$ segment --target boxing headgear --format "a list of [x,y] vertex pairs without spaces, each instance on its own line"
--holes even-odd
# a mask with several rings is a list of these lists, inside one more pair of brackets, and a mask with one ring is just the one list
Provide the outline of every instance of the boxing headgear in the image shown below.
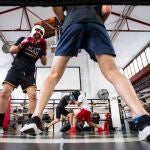
[[79,90],[76,90],[71,93],[75,98],[77,100],[79,95],[81,94]]
[[75,101],[76,100],[75,97],[71,94],[70,93],[69,97],[71,101]]
[[31,33],[30,34],[31,37],[33,37],[36,32],[36,29],[38,29],[42,31],[43,32],[42,37],[43,37],[45,33],[45,29],[41,26],[39,25],[35,25],[32,29]]

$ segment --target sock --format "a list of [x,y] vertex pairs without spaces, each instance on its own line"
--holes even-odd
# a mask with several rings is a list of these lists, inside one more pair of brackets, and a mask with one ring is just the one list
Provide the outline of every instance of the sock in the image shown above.
[[0,114],[0,127],[2,127],[4,119],[5,114]]
[[30,119],[31,122],[36,124],[37,126],[38,127],[39,127],[41,123],[41,119],[37,116],[35,116]]
[[32,114],[29,114],[28,117],[30,120],[32,116]]

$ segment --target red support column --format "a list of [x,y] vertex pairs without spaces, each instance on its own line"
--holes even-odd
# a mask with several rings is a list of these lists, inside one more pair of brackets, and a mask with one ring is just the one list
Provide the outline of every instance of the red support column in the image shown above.
[[11,100],[11,96],[8,102],[8,106],[4,117],[3,126],[4,130],[8,130],[10,117],[10,110]]

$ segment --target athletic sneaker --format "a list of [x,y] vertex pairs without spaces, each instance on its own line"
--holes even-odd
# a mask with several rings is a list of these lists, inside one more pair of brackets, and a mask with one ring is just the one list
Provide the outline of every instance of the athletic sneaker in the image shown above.
[[139,117],[135,119],[134,118],[135,124],[136,126],[139,131],[139,140],[145,140],[150,141],[150,116],[148,115],[144,115]]
[[0,128],[0,134],[3,134],[4,132],[3,128],[1,126]]
[[38,116],[34,116],[36,117],[31,118],[30,122],[26,123],[25,126],[20,129],[20,132],[31,135],[35,136],[42,133],[42,131],[40,127],[41,127],[41,122],[39,117]]
[[76,127],[71,127],[71,129],[66,132],[68,133],[76,133]]
[[42,132],[37,126],[35,123],[28,123],[30,124],[25,124],[25,126],[20,129],[20,132],[27,134],[32,135],[34,136],[42,133]]
[[102,126],[101,128],[100,126],[96,132],[102,132],[103,131]]

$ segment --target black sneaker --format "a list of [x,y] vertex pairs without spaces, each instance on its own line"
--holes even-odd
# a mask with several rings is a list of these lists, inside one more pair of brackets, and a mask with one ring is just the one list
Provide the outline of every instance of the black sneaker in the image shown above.
[[50,127],[45,127],[44,131],[47,132],[48,132],[49,128]]
[[145,140],[150,141],[150,116],[148,115],[143,115],[143,117],[142,115],[136,123],[135,121],[135,124],[137,128],[139,131],[139,140]]

